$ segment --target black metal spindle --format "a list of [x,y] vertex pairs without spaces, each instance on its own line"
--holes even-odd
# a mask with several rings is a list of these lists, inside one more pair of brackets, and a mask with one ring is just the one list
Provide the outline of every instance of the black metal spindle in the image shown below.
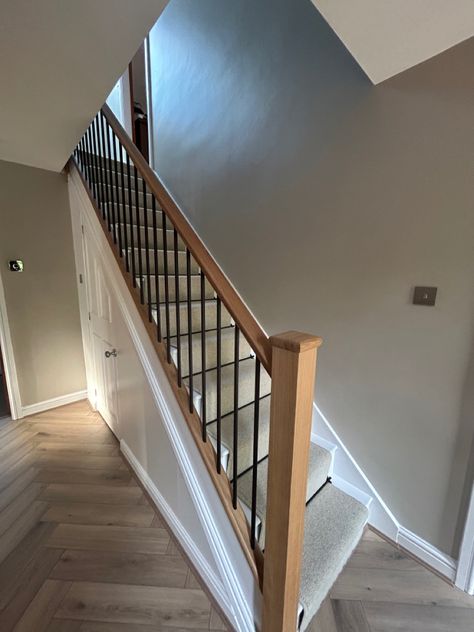
[[110,232],[111,226],[110,194],[109,181],[109,176],[107,166],[107,156],[105,134],[105,119],[103,114],[101,111],[100,122],[101,137],[102,155],[102,161],[103,177],[105,182],[104,186],[105,194],[104,202],[105,208],[105,217],[107,224],[108,229]]
[[159,285],[159,273],[158,250],[157,221],[156,199],[153,193],[152,195],[152,213],[153,243],[154,262],[155,284],[155,294],[156,314],[157,334],[157,338],[160,343],[162,338],[161,329],[160,295],[161,294]]
[[113,228],[112,232],[114,244],[118,243],[117,242],[117,232],[121,230],[120,226],[116,221],[116,214],[115,197],[113,187],[113,176],[112,171],[113,167],[110,137],[110,132],[112,131],[107,120],[106,123],[106,139],[107,145],[108,165],[110,177],[109,181],[110,183],[110,187],[109,191],[111,203],[110,202],[112,217],[112,224]]
[[200,276],[200,289],[201,311],[201,371],[202,375],[201,379],[202,393],[201,410],[202,432],[202,441],[207,441],[206,410],[206,323],[205,280],[204,272],[201,269]]
[[232,492],[233,508],[237,508],[238,464],[238,428],[239,406],[239,359],[240,355],[239,348],[239,329],[237,325],[235,326],[234,343],[234,400],[233,404],[234,408],[233,435],[233,469]]
[[100,141],[99,126],[99,122],[100,114],[98,114],[94,121],[94,132],[96,140],[98,169],[100,184],[100,201],[99,205],[101,209],[103,218],[105,221],[105,203],[106,199],[104,187],[103,166],[102,159],[102,155]]
[[84,160],[84,138],[82,137],[80,141],[80,167],[83,174],[85,175]]
[[117,162],[117,150],[116,146],[117,138],[112,128],[113,157],[114,163],[115,195],[116,195],[117,219],[117,223],[120,229],[117,232],[119,251],[119,256],[123,258],[122,245],[122,232],[121,209],[121,195],[122,191],[119,187],[119,178]]
[[221,345],[221,300],[217,296],[216,307],[217,349],[217,370],[216,381],[217,391],[216,395],[217,403],[216,428],[217,432],[217,451],[216,449],[217,456],[216,460],[217,472],[221,473],[221,453],[222,449],[221,438],[221,384],[222,380],[221,369],[221,356],[222,352]]
[[255,383],[254,406],[254,418],[253,441],[253,455],[252,490],[251,513],[251,531],[250,535],[251,539],[251,546],[254,550],[256,543],[256,512],[257,490],[258,460],[259,419],[260,405],[260,361],[256,357],[255,372]]
[[131,256],[132,278],[133,287],[136,287],[136,269],[135,246],[134,242],[133,219],[132,191],[131,169],[130,158],[127,153],[127,169],[128,191],[128,209],[129,213],[128,222],[125,226],[125,233],[128,225],[130,228],[130,240]]
[[87,130],[88,144],[91,169],[92,191],[93,196],[97,201],[97,178],[95,168],[94,153],[93,148],[91,124]]
[[94,119],[89,126],[90,140],[91,152],[93,169],[94,185],[94,194],[98,204],[100,195],[99,190],[99,177],[97,165],[96,154],[96,148],[94,134]]
[[87,178],[89,185],[89,190],[90,188],[92,191],[93,185],[92,169],[91,162],[91,157],[89,143],[88,130],[86,130],[83,137],[84,141],[84,145],[86,150],[86,168]]
[[174,255],[175,277],[175,294],[176,316],[176,325],[177,347],[177,362],[178,384],[181,388],[182,381],[181,360],[181,342],[180,335],[181,337],[180,324],[180,300],[179,273],[178,238],[178,234],[175,227],[173,232],[174,236]]
[[[171,341],[170,322],[169,299],[169,287],[168,264],[167,230],[166,214],[163,211],[162,216],[162,236],[163,250],[164,264],[163,262],[164,272],[165,298],[165,318],[166,326],[167,348],[167,359],[168,363],[171,363]],[[158,309],[161,309],[158,304]]]
[[122,144],[119,140],[119,151],[120,157],[119,161],[120,165],[120,178],[122,197],[122,206],[123,228],[123,243],[125,254],[126,271],[129,272],[130,270],[130,261],[128,243],[128,235],[127,226],[126,209],[125,188],[124,165],[124,149]]
[[[140,300],[141,304],[144,304],[144,292],[143,273],[142,250],[141,238],[140,217],[139,192],[138,185],[138,174],[136,165],[134,165],[134,173],[135,195],[135,217],[136,225],[135,227],[137,239],[138,263],[138,274],[140,281]],[[133,234],[134,228],[132,224],[131,229]]]
[[191,301],[192,297],[191,274],[191,255],[189,249],[186,249],[186,266],[187,288],[188,336],[188,364],[189,386],[189,407],[190,413],[194,413],[193,396],[193,355],[192,332],[192,322]]
[[150,268],[150,250],[148,228],[147,194],[147,190],[145,181],[143,178],[142,182],[143,204],[144,223],[145,241],[145,265],[147,284],[147,296],[148,318],[150,323],[152,320],[152,300],[151,302],[152,294]]

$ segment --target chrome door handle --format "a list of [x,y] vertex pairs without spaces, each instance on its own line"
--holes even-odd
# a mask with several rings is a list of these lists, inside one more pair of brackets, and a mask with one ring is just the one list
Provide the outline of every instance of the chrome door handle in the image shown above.
[[105,351],[105,356],[106,358],[110,358],[111,356],[116,357],[117,357],[117,351],[118,350],[114,349],[111,351]]

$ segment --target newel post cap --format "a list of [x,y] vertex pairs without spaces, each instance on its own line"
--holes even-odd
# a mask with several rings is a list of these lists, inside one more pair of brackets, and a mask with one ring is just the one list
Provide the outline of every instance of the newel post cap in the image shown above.
[[296,353],[302,353],[320,347],[322,343],[322,338],[306,333],[295,331],[288,331],[277,335],[271,336],[269,340],[272,346]]

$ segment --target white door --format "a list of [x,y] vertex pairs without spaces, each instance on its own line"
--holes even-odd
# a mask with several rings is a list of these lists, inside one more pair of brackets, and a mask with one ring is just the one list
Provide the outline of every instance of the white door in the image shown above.
[[106,282],[100,259],[96,256],[94,246],[88,238],[86,227],[83,233],[83,246],[87,294],[89,314],[89,324],[91,351],[94,367],[95,389],[95,407],[117,437],[119,437],[117,402],[117,368],[116,364],[117,350],[113,340],[112,306],[111,297]]

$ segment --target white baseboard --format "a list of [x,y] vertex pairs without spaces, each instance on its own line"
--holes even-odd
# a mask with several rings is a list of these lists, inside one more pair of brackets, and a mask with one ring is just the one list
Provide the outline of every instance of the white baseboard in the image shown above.
[[312,438],[317,444],[330,449],[334,446],[338,449],[333,451],[332,480],[336,487],[360,501],[369,508],[369,523],[391,540],[397,541],[400,524],[380,495],[358,464],[344,443],[330,423],[316,404],[314,404],[313,413],[313,425]]
[[425,540],[402,526],[400,526],[397,540],[398,544],[421,560],[431,568],[435,570],[451,581],[455,580],[457,564],[455,560],[435,547]]
[[76,392],[54,398],[22,407],[22,417],[29,416],[55,408],[76,402],[82,400],[87,399],[88,395],[87,390],[82,390]]
[[[226,612],[227,594],[225,589],[219,578],[214,572],[205,559],[191,537],[170,507],[148,474],[139,462],[123,438],[120,443],[121,451],[166,521],[171,531],[176,537],[212,595],[216,598],[222,609]],[[232,614],[228,613],[231,619]]]

